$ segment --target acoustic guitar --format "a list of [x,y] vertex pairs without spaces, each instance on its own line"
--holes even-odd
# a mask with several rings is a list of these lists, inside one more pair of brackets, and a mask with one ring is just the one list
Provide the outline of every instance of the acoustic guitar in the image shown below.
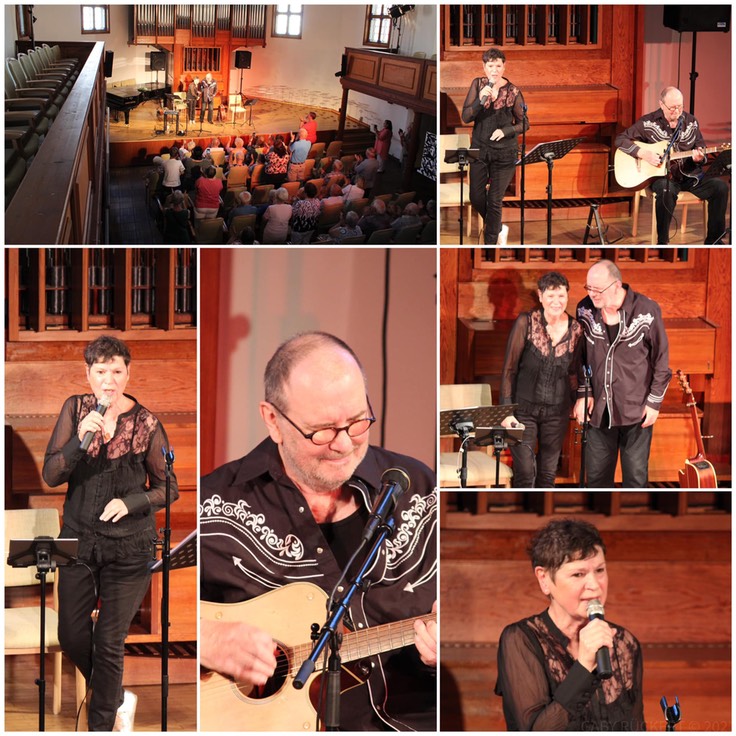
[[706,458],[696,404],[692,390],[682,371],[678,369],[677,374],[678,380],[683,391],[683,402],[690,410],[697,450],[697,454],[691,458],[685,458],[685,468],[679,471],[679,479],[681,488],[718,488],[716,474],[713,466]]
[[[644,160],[633,157],[621,149],[617,149],[614,158],[615,179],[621,187],[632,189],[640,189],[647,185],[652,179],[664,176],[668,173],[663,160],[657,167]],[[652,151],[662,156],[668,145],[668,140],[654,143],[636,143],[640,148]],[[670,162],[680,161],[692,157],[694,151],[674,151],[670,151]],[[731,149],[731,143],[724,143],[719,146],[704,149],[705,154],[719,152]],[[680,169],[683,174],[697,180],[698,176],[688,174]]]
[[[323,661],[321,657],[303,689],[296,690],[292,683],[303,661],[311,654],[313,643],[309,641],[311,624],[325,621],[327,594],[312,583],[293,583],[243,603],[225,604],[200,601],[200,616],[206,619],[225,622],[246,622],[270,632],[278,650],[276,672],[266,686],[256,687],[237,682],[232,678],[208,670],[200,676],[200,730],[205,731],[236,732],[249,731],[314,731],[316,727],[316,704],[318,699]],[[431,613],[401,621],[344,633],[340,652],[343,665],[341,692],[363,684],[371,674],[372,664],[368,657],[412,644],[414,640],[414,624],[415,620],[436,621],[436,613]]]

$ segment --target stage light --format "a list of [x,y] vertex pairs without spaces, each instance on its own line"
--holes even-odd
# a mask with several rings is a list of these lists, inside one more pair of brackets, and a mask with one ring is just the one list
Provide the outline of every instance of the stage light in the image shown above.
[[408,12],[414,9],[416,5],[394,5],[389,7],[389,14],[391,18],[396,19],[400,18]]

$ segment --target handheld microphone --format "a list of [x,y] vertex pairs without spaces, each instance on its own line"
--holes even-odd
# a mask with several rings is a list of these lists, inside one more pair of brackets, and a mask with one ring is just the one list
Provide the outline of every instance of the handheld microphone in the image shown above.
[[410,488],[410,479],[406,471],[401,468],[391,468],[383,472],[381,479],[382,488],[375,502],[363,533],[362,540],[367,542],[371,539],[379,526],[385,522],[400,498]]
[[[103,396],[98,399],[98,403],[95,411],[96,411],[103,416],[110,404],[110,400],[108,396]],[[80,444],[80,450],[87,451],[90,446],[95,433],[96,432],[90,431],[86,432],[84,437]]]
[[[596,666],[598,677],[602,679],[609,679],[612,675],[612,667],[608,647],[604,646],[599,648],[596,654]],[[587,613],[589,620],[598,619],[604,620],[604,607],[598,599],[590,600],[587,607]]]

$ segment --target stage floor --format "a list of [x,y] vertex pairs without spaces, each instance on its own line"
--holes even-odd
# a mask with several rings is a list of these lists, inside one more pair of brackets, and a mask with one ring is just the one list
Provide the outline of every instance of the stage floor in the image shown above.
[[[234,124],[231,114],[221,121],[217,120],[217,110],[214,115],[215,122],[211,125],[205,120],[200,133],[200,123],[198,119],[195,126],[188,128],[186,110],[180,111],[179,130],[185,130],[185,138],[198,138],[216,136],[252,135],[254,133],[267,134],[297,130],[301,119],[311,110],[317,112],[318,132],[337,131],[339,119],[338,111],[322,108],[314,108],[276,100],[260,99],[253,107],[252,125],[248,125],[248,115],[238,114]],[[120,113],[118,122],[110,121],[110,140],[111,144],[167,140],[181,137],[171,124],[169,132],[164,133],[163,117],[158,116],[159,103],[155,100],[149,100],[130,111],[130,123],[127,127],[124,122],[124,115]],[[349,129],[368,128],[364,124],[348,118],[345,127]]]

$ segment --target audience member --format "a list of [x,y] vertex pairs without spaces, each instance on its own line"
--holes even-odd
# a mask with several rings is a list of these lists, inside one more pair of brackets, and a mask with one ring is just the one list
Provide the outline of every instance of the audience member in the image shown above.
[[323,207],[335,204],[344,204],[344,201],[342,189],[339,184],[332,184],[327,191],[329,196],[325,197],[322,201]]
[[324,176],[324,184],[328,189],[334,184],[338,184],[342,189],[347,183],[347,179],[344,173],[344,165],[340,159],[337,159],[332,162],[330,170]]
[[306,182],[303,191],[304,198],[297,198],[292,204],[292,218],[291,223],[292,231],[291,242],[296,244],[309,243],[312,235],[317,226],[322,208],[322,202],[317,198],[318,192],[317,188],[312,182]]
[[173,244],[188,244],[192,242],[194,235],[190,219],[189,212],[185,203],[186,195],[180,191],[174,191],[167,200],[167,206],[164,211],[163,233],[164,239],[164,243]]
[[385,166],[388,159],[392,138],[392,122],[386,119],[381,130],[378,129],[377,125],[373,125],[376,136],[374,147],[377,155],[378,163],[377,173],[381,173],[385,170]]
[[236,195],[236,199],[237,205],[230,212],[228,216],[227,223],[228,229],[230,229],[233,219],[238,216],[251,214],[258,215],[259,211],[258,207],[250,204],[252,198],[251,193],[245,190]]
[[360,154],[356,154],[356,161],[358,162],[354,169],[354,180],[361,176],[365,183],[366,192],[370,192],[374,186],[376,173],[378,169],[379,165],[376,155],[376,149],[370,146],[366,151],[365,159]]
[[390,223],[395,235],[403,228],[414,225],[421,225],[422,221],[419,215],[419,206],[415,203],[412,202],[407,204],[402,214]]
[[336,244],[340,244],[344,238],[359,236],[363,234],[361,229],[358,224],[359,220],[358,214],[354,211],[350,211],[341,215],[341,220],[339,224],[334,226],[329,230],[329,234]]
[[195,191],[194,214],[196,219],[203,219],[216,217],[219,210],[220,202],[220,196],[223,186],[222,180],[215,178],[216,170],[214,166],[210,165],[204,170],[204,175],[199,177],[195,183]]
[[307,130],[307,140],[312,144],[317,142],[317,126],[316,119],[317,115],[316,112],[309,112],[300,122],[300,128]]
[[292,141],[289,147],[290,151],[290,158],[287,173],[287,180],[291,182],[296,181],[302,181],[304,177],[305,163],[312,144],[306,139],[308,134],[305,128],[301,128],[298,132],[298,136],[295,141],[292,136]]
[[178,157],[178,148],[174,146],[170,151],[170,158],[162,162],[164,174],[162,187],[177,188],[181,187],[181,176],[185,171],[185,167]]
[[364,180],[359,177],[354,184],[349,184],[342,189],[343,198],[346,203],[350,201],[360,199],[365,196]]
[[386,203],[382,200],[376,199],[364,210],[363,215],[358,223],[363,233],[368,238],[374,231],[391,227],[391,219],[386,213]]
[[288,239],[289,224],[292,214],[292,206],[289,202],[289,193],[285,188],[280,188],[275,191],[275,203],[269,206],[263,214],[263,219],[265,223],[262,240],[264,244],[285,244]]
[[229,240],[227,244],[234,245],[247,245],[260,244],[256,239],[255,231],[252,227],[248,226],[230,240]]
[[273,147],[265,156],[265,166],[263,182],[267,184],[272,184],[276,187],[280,187],[286,178],[290,154],[284,142],[283,136],[279,134],[276,137]]

